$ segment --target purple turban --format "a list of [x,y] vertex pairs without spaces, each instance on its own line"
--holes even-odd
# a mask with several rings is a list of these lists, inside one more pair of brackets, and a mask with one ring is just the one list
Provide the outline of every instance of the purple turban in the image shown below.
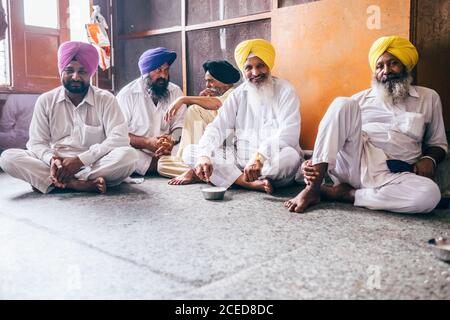
[[150,49],[146,51],[140,56],[138,64],[142,76],[158,68],[165,63],[167,63],[170,65],[174,62],[177,56],[176,52],[172,51],[162,47],[157,47],[159,48]]
[[71,61],[75,60],[79,62],[86,70],[91,77],[95,73],[98,67],[99,61],[99,56],[96,48],[90,44],[76,41],[68,41],[60,45],[58,52],[58,66],[60,74],[61,75],[64,69]]

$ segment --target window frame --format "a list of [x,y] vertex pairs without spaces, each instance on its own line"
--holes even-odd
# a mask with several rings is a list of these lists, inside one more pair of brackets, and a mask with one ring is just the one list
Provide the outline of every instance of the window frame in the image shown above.
[[[201,30],[213,28],[222,27],[244,23],[265,20],[271,20],[274,11],[279,9],[279,0],[271,0],[272,3],[270,11],[239,17],[196,24],[191,25],[187,25],[187,21],[186,17],[187,13],[187,0],[179,0],[181,3],[181,21],[179,26],[159,29],[153,29],[140,32],[136,32],[114,35],[114,42],[117,43],[121,40],[125,40],[136,39],[161,35],[177,32],[181,33],[182,52],[181,56],[182,66],[182,80],[183,84],[182,89],[185,95],[187,92],[187,58],[188,60],[187,51],[187,32],[190,31]],[[117,0],[112,0],[113,8],[117,8]]]
[[25,33],[30,32],[40,35],[58,35],[59,44],[70,39],[70,32],[69,28],[66,24],[68,17],[69,0],[58,0],[58,29],[25,25],[24,16],[24,4],[23,0],[6,0],[8,8],[7,12],[8,30],[9,62],[10,80],[9,85],[0,85],[0,93],[42,93],[49,90],[52,85],[54,87],[59,85],[59,77],[55,76],[53,79],[49,79],[47,83],[34,83],[27,78],[25,71]]

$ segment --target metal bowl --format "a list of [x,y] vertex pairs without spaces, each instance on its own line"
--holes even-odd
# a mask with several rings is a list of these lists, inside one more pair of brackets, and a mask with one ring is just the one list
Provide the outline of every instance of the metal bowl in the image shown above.
[[202,189],[202,191],[203,195],[206,200],[223,200],[225,193],[227,189],[222,187],[209,187]]
[[428,240],[428,243],[432,250],[435,256],[441,260],[448,262],[450,262],[450,239],[442,237],[437,238]]

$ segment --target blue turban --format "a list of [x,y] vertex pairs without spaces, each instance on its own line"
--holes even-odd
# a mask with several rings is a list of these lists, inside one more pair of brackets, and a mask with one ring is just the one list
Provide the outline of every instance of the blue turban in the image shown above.
[[176,52],[172,51],[162,47],[157,47],[159,48],[150,49],[146,51],[140,56],[138,64],[142,76],[158,68],[165,63],[167,63],[170,65],[174,62],[177,56]]

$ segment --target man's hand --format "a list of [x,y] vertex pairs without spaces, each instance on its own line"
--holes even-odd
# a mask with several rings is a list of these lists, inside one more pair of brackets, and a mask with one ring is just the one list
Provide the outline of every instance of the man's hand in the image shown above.
[[263,165],[260,160],[256,160],[252,163],[247,165],[244,169],[244,177],[245,181],[250,182],[256,181],[261,175],[261,171],[263,167]]
[[164,116],[164,120],[167,122],[171,121],[176,115],[180,108],[185,104],[183,98],[185,97],[179,97],[170,105],[167,112]]
[[199,160],[197,165],[195,169],[195,172],[199,179],[205,182],[209,182],[209,179],[212,174],[213,168],[211,161],[209,157],[201,157]]
[[54,185],[58,188],[65,188],[65,184],[57,179],[57,174],[58,170],[62,169],[62,162],[63,158],[55,156],[53,156],[50,163],[50,176]]
[[172,150],[175,143],[175,142],[170,135],[164,135],[157,137],[157,149],[154,156],[159,157],[165,155],[170,155]]
[[61,166],[56,172],[56,180],[61,183],[65,184],[71,180],[74,176],[81,168],[84,165],[78,157],[68,157],[62,159]]
[[305,181],[306,185],[310,185],[316,180],[319,173],[313,165],[311,160],[307,160],[302,163],[301,168],[304,178],[304,183]]
[[65,158],[53,156],[50,163],[50,176],[52,180],[54,185],[59,188],[65,188],[65,186],[81,168],[84,165],[78,157],[69,157]]
[[427,158],[423,158],[421,159],[415,163],[413,169],[415,174],[433,179],[434,179],[435,175],[435,168],[436,170],[434,163],[431,159]]
[[206,89],[200,92],[199,95],[200,96],[214,96],[212,97],[220,96],[219,92],[216,90],[210,88],[206,88]]
[[155,151],[159,148],[158,143],[158,138],[156,137],[148,137],[146,138],[145,139],[145,149],[150,150],[148,151],[157,152]]

